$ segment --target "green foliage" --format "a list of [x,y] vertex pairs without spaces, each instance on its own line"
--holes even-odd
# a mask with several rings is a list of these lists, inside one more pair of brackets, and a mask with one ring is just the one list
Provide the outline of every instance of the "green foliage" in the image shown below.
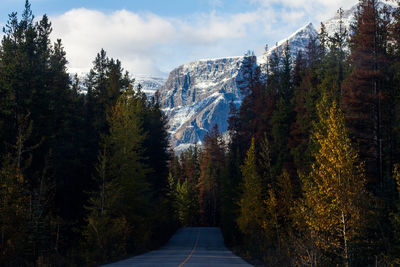
[[53,182],[49,177],[47,171],[47,165],[41,172],[41,178],[38,186],[32,186],[26,175],[27,170],[30,166],[32,157],[31,153],[40,146],[36,145],[29,147],[26,145],[30,140],[32,133],[32,123],[28,115],[19,117],[18,122],[19,126],[17,131],[16,144],[11,146],[12,148],[11,153],[6,155],[2,160],[0,174],[0,199],[1,203],[0,212],[1,246],[1,259],[5,264],[12,265],[20,265],[26,262],[35,262],[38,264],[48,264],[51,256],[54,252],[51,248],[53,244],[50,239],[51,231],[52,230],[50,225],[51,217],[49,210],[49,204],[53,199],[54,189]]
[[247,156],[241,168],[243,180],[242,191],[239,203],[240,211],[239,217],[236,219],[240,230],[245,236],[252,248],[259,250],[263,236],[263,224],[265,220],[265,209],[262,196],[262,182],[257,170],[257,160],[254,139],[252,139],[251,145],[247,153]]
[[27,189],[26,182],[22,174],[17,175],[17,162],[10,154],[2,160],[2,168],[0,171],[0,199],[1,203],[0,210],[0,223],[2,240],[1,245],[1,253],[0,258],[1,262],[12,264],[18,264],[18,261],[21,261],[24,254],[25,246],[21,246],[24,242],[28,231],[27,226],[29,219],[29,196],[26,194],[28,190]]
[[[109,260],[132,250],[140,251],[146,247],[150,237],[149,221],[151,206],[149,185],[146,181],[146,176],[148,172],[147,166],[143,163],[143,151],[142,146],[145,136],[142,130],[142,123],[140,115],[143,109],[142,103],[130,86],[119,98],[108,117],[108,122],[110,127],[109,134],[104,137],[103,150],[99,156],[99,161],[97,169],[97,179],[99,188],[91,199],[89,208],[89,215],[87,219],[88,224],[84,232],[88,249],[88,260]],[[121,223],[120,227],[108,228],[117,223]],[[112,248],[107,247],[113,242]],[[98,258],[101,254],[104,258]]]
[[204,138],[204,148],[200,158],[200,175],[198,183],[199,191],[200,221],[203,226],[214,226],[219,224],[220,190],[221,181],[223,174],[223,170],[225,166],[225,158],[224,143],[216,125]]
[[193,196],[193,192],[190,190],[187,179],[182,183],[182,185],[180,181],[177,182],[176,187],[175,203],[178,214],[178,218],[182,225],[185,226],[190,226],[194,224],[193,218],[195,218],[196,206],[196,200]]
[[[17,266],[32,265],[79,265],[86,256],[93,263],[120,256],[124,253],[140,251],[165,240],[174,228],[166,199],[168,148],[166,121],[157,100],[148,101],[143,93],[135,93],[128,88],[131,81],[128,74],[123,72],[121,62],[108,57],[103,49],[96,57],[92,71],[83,81],[79,81],[77,75],[71,79],[67,69],[66,55],[61,40],[51,43],[52,26],[47,16],[35,20],[29,4],[27,0],[20,19],[14,11],[5,26],[0,46],[0,153],[1,187],[0,191],[1,207],[1,261],[3,265]],[[79,246],[83,238],[80,229],[89,224],[93,226],[87,228],[85,234],[93,247],[80,250]],[[100,253],[94,242],[96,236],[101,236],[105,253]],[[125,99],[116,105],[123,90]],[[106,118],[114,106],[114,117]],[[89,179],[95,173],[96,180]],[[94,229],[98,229],[99,234],[93,233]],[[82,255],[81,251],[87,251],[86,255]],[[94,193],[88,197],[89,190]],[[81,93],[87,88],[87,94]]]
[[[221,136],[216,128],[208,134],[202,150],[195,147],[171,157],[168,145],[167,121],[161,109],[157,94],[150,101],[138,86],[135,92],[131,86],[132,82],[120,61],[108,57],[103,49],[96,55],[91,72],[81,81],[67,73],[67,59],[61,40],[51,43],[52,27],[47,15],[35,21],[28,0],[20,19],[15,12],[9,15],[0,47],[0,264],[11,266],[94,265],[151,248],[166,240],[176,226],[210,225],[221,226],[227,243],[272,266],[312,265],[399,265],[400,227],[399,167],[394,164],[400,154],[399,64],[400,60],[400,8],[395,8],[393,14],[374,0],[361,0],[350,32],[344,28],[343,10],[338,10],[339,28],[329,37],[323,24],[318,41],[311,40],[306,50],[291,58],[289,44],[281,51],[273,51],[263,69],[269,74],[265,76],[254,65],[255,56],[247,55],[242,68],[246,80],[240,87],[245,97],[239,110],[232,102],[229,122],[230,142],[227,150]],[[368,190],[365,186],[364,170],[367,174]]]

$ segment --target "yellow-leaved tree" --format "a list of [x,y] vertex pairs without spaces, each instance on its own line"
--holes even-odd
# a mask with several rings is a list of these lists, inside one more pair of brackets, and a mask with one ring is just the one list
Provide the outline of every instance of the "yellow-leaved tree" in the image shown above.
[[335,255],[331,259],[342,265],[348,266],[351,261],[357,233],[365,222],[363,217],[368,208],[368,203],[371,197],[367,192],[365,186],[364,165],[360,162],[358,154],[351,142],[348,131],[345,126],[344,115],[339,106],[334,100],[330,106],[328,100],[324,98],[318,106],[319,124],[314,134],[315,140],[320,149],[314,153],[315,162],[309,175],[309,182],[304,185],[305,197],[305,221],[314,236],[315,245],[326,255]]

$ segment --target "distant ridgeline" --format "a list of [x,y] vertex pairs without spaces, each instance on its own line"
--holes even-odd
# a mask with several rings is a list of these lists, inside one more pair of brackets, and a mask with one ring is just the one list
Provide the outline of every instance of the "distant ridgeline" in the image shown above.
[[[177,152],[195,144],[201,145],[205,135],[216,123],[220,132],[227,136],[228,119],[231,101],[236,107],[240,106],[243,96],[240,89],[245,87],[249,73],[255,71],[257,67],[260,67],[261,74],[266,72],[266,63],[274,52],[282,54],[288,43],[293,63],[299,51],[304,52],[312,39],[318,40],[320,28],[316,29],[312,23],[309,23],[299,29],[287,38],[277,43],[256,59],[255,56],[248,56],[201,60],[195,61],[178,67],[171,72],[165,84],[159,88],[160,98],[162,107],[169,120],[169,131],[171,139],[171,145]],[[327,35],[332,36],[339,27],[339,18],[337,14],[334,17],[324,22]],[[342,20],[343,27],[349,29],[356,6],[344,11]]]

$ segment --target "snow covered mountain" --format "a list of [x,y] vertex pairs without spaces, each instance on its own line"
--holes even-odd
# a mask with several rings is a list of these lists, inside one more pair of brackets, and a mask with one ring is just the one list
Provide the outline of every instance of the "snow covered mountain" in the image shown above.
[[265,64],[273,52],[277,52],[280,56],[282,54],[287,44],[289,44],[290,51],[292,58],[296,57],[299,51],[305,51],[311,39],[318,39],[318,33],[311,22],[310,22],[296,31],[288,37],[278,42],[259,58],[258,62],[261,66],[261,64]]
[[[338,12],[337,14],[333,17],[323,22],[324,25],[328,36],[333,36],[335,32],[339,31],[340,19]],[[357,5],[356,5],[349,9],[350,10],[346,10],[343,12],[342,23],[343,21],[343,25],[348,31],[350,28],[350,26],[354,19],[354,13],[355,13],[357,9]],[[319,25],[318,30],[319,33],[321,29]]]
[[[228,125],[227,121],[229,114],[229,105],[232,100],[236,106],[240,105],[243,97],[240,92],[240,88],[246,85],[246,66],[253,68],[264,65],[273,51],[282,53],[287,43],[289,43],[290,51],[293,59],[299,51],[305,51],[310,39],[318,39],[318,33],[320,29],[316,29],[312,23],[308,23],[286,38],[280,41],[257,59],[253,57],[237,57],[203,60],[195,61],[181,66],[173,70],[165,84],[159,88],[161,105],[169,120],[169,130],[171,137],[171,145],[177,152],[194,144],[201,144],[206,133],[217,123],[220,132],[226,134]],[[332,36],[339,29],[339,16],[337,15],[324,22],[328,35]],[[357,5],[343,12],[343,25],[348,29],[353,20]],[[244,64],[246,60],[250,64]]]
[[[169,130],[171,137],[171,144],[177,152],[194,144],[201,144],[206,133],[216,124],[222,133],[226,133],[228,125],[227,121],[229,114],[229,105],[232,100],[236,106],[240,105],[243,97],[240,92],[240,88],[246,85],[245,78],[248,66],[254,69],[259,64],[263,63],[262,59],[257,62],[256,57],[253,56],[249,57],[237,57],[205,60],[201,60],[182,65],[171,72],[167,81],[159,90],[162,108],[169,119]],[[308,44],[309,40],[318,36],[316,30],[310,22],[287,38],[279,42],[269,50],[264,58],[268,57],[274,49],[281,53],[287,43],[289,41],[291,53],[294,57],[299,50],[304,50]]]
[[167,79],[162,77],[157,77],[145,75],[137,75],[133,78],[135,79],[135,83],[136,85],[140,84],[142,86],[141,90],[149,97],[150,97],[155,94],[156,91],[163,85],[164,85]]
[[221,132],[226,132],[228,125],[227,121],[229,114],[229,106],[232,101],[238,106],[241,102],[242,98],[240,91],[241,86],[246,86],[245,82],[248,68],[254,69],[257,65],[255,56],[249,57],[237,57],[195,61],[181,66],[175,69],[171,72],[167,81],[159,90],[161,103],[164,111],[169,118],[169,122],[171,138],[171,145],[177,150],[183,149],[193,144],[201,144],[206,133],[216,124]]
[[[339,31],[340,19],[338,12],[333,17],[323,22],[324,26],[325,24],[326,31],[329,36],[333,36],[335,32]],[[343,26],[348,30],[346,31],[351,32],[350,25],[354,22],[355,18],[354,15],[357,10],[358,6],[359,5],[355,5],[348,10],[344,10],[342,18]],[[386,7],[390,13],[391,12],[395,10],[393,9],[398,5],[394,2],[396,1],[392,1],[388,0],[390,1],[385,1],[379,2],[378,7],[381,8]],[[320,26],[317,31],[320,32]]]
[[[135,82],[135,86],[141,85],[141,90],[149,97],[153,96],[158,89],[165,83],[167,79],[162,77],[156,77],[145,75],[135,75],[134,78]],[[79,82],[80,93],[85,94],[87,93],[86,83],[87,81],[87,77],[88,73],[84,73],[76,74]],[[71,80],[74,81],[75,74],[70,73],[69,75]]]

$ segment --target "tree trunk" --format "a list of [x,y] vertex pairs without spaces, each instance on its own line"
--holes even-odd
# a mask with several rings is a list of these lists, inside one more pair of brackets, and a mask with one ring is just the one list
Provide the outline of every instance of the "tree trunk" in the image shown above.
[[349,259],[348,250],[347,237],[347,233],[345,216],[343,210],[342,211],[342,223],[343,227],[342,231],[344,243],[344,252],[345,264],[343,264],[347,267],[349,266]]

